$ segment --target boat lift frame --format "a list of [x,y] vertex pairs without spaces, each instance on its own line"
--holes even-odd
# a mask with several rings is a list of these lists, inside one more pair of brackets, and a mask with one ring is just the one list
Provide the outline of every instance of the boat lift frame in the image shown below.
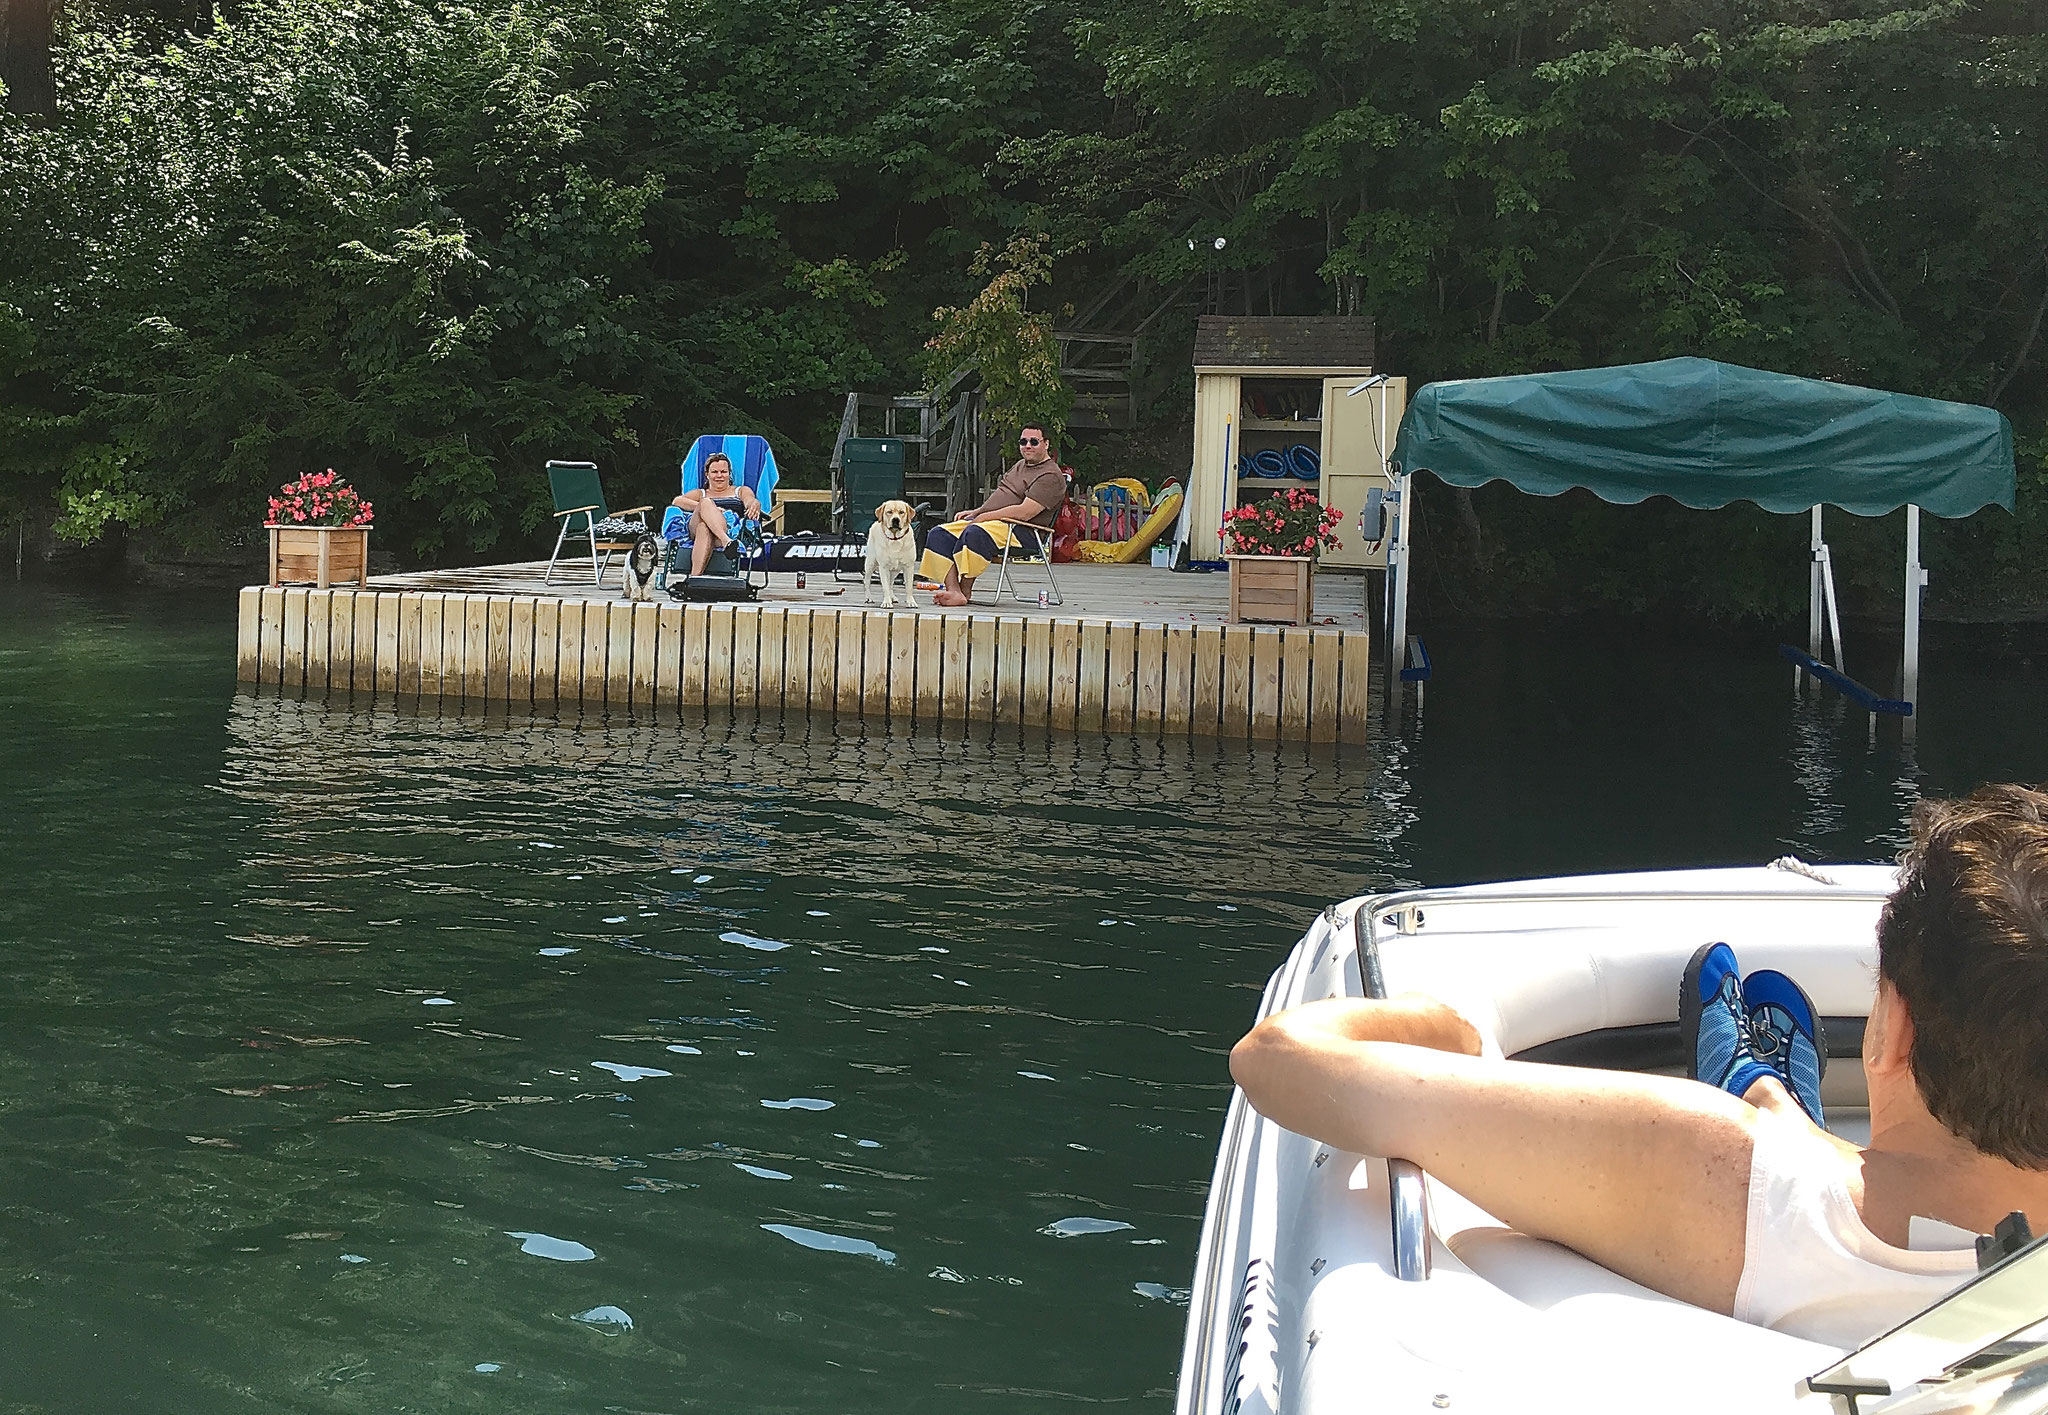
[[[2010,420],[1992,408],[1764,370],[1689,356],[1616,366],[1438,381],[1424,385],[1407,406],[1388,462],[1405,522],[1414,519],[1412,474],[1429,471],[1451,486],[1474,488],[1500,481],[1539,497],[1583,489],[1608,504],[1629,506],[1660,496],[1695,509],[1718,509],[1744,500],[1772,514],[1809,516],[1808,645],[1780,650],[1798,668],[1800,692],[1811,678],[1837,690],[1872,716],[1896,715],[1911,736],[1920,691],[1922,619],[1928,575],[1921,558],[1921,514],[1961,519],[1993,506],[2011,512],[2016,504],[2014,437]],[[1849,676],[1825,516],[1827,506],[1867,519],[1905,511],[1903,636],[1891,698]],[[1404,662],[1409,640],[1405,615],[1413,549],[1404,542],[1390,562],[1388,653],[1395,666]]]
[[[1920,676],[1921,620],[1929,573],[1921,562],[1921,508],[1906,504],[1903,631],[1898,698],[1886,698],[1847,675],[1831,552],[1824,535],[1824,508],[1818,504],[1810,508],[1808,647],[1805,653],[1787,652],[1795,666],[1795,683],[1802,686],[1812,678],[1837,689],[1873,715],[1899,716],[1906,736],[1914,734]],[[1413,475],[1393,463],[1394,485],[1386,499],[1387,531],[1386,662],[1389,695],[1398,695],[1400,682],[1427,680],[1430,670],[1426,652],[1413,664],[1408,633],[1409,576],[1412,568]]]
[[1808,680],[1816,680],[1836,689],[1872,715],[1873,729],[1877,715],[1893,715],[1902,718],[1902,729],[1909,738],[1914,733],[1918,695],[1921,621],[1928,572],[1920,562],[1920,507],[1910,503],[1905,506],[1904,607],[1898,698],[1885,698],[1847,674],[1831,552],[1824,535],[1824,508],[1818,504],[1810,508],[1808,639],[1807,651],[1780,650],[1794,665],[1796,686],[1803,689]]

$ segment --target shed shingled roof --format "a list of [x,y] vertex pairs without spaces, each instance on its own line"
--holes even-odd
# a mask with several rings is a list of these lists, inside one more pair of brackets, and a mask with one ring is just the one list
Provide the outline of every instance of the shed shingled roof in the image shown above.
[[1198,319],[1193,361],[1196,367],[1254,367],[1259,366],[1362,369],[1374,367],[1374,328],[1371,318],[1360,316],[1257,316],[1203,315]]

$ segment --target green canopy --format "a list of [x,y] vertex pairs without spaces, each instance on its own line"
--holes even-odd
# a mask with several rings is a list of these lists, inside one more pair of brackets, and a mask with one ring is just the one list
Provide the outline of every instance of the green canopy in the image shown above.
[[1420,391],[1401,422],[1392,459],[1401,472],[1427,471],[1456,486],[1478,486],[1496,478],[1539,496],[1581,487],[1612,503],[1633,504],[1659,494],[1700,510],[1746,499],[1771,512],[1795,512],[1826,503],[1859,515],[1879,515],[1911,503],[1943,517],[1963,517],[1989,505],[2014,508],[2015,476],[2012,429],[2006,417],[1989,408],[1813,380],[1690,357],[1627,366],[1431,383]]

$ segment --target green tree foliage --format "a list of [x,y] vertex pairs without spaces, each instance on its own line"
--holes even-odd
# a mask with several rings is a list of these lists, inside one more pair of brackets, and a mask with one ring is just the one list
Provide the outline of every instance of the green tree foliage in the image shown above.
[[419,555],[477,553],[543,515],[547,456],[592,456],[618,481],[663,486],[688,435],[708,429],[777,431],[823,460],[811,435],[836,393],[906,366],[921,343],[932,293],[960,286],[975,227],[997,230],[985,168],[1004,130],[1031,117],[1014,62],[1017,33],[986,39],[897,3],[810,13],[759,2],[439,5],[428,0],[270,0],[167,47],[121,29],[77,30],[60,56],[64,120],[58,127],[0,126],[0,357],[7,369],[0,433],[8,466],[46,478],[69,533],[89,536],[112,520],[161,525],[191,544],[253,524],[269,489],[302,469],[335,464],[377,502],[384,527]]
[[[1370,313],[1379,320],[1388,368],[1420,381],[1699,354],[1809,375],[2000,405],[2025,430],[2041,427],[2048,295],[2048,17],[2022,1],[1901,5],[1881,0],[1494,4],[1491,0],[1374,0],[1337,7],[1309,0],[1110,0],[1075,27],[1129,111],[1116,130],[1049,134],[1012,148],[1021,165],[1075,173],[1070,191],[1118,194],[1101,208],[1107,233],[1166,280],[1227,264],[1224,308]],[[1478,514],[1440,519],[1440,537],[1466,543],[1469,594],[1508,602],[1580,549],[1592,552],[1631,515],[1634,535],[1662,551],[1680,531],[1674,518],[1480,496],[1489,523],[1521,533],[1480,542]],[[2048,540],[2036,440],[2018,519],[1991,513],[1941,540],[1951,556],[2032,580]],[[1751,545],[1776,558],[1798,542],[1798,527],[1773,521],[1760,537],[1741,512],[1714,519],[1672,560],[1687,576]],[[1770,611],[1801,592],[1796,576],[1737,605]],[[1898,570],[1850,555],[1852,575],[1897,584]],[[1228,235],[1224,256],[1184,241],[1191,230]],[[1655,586],[1661,577],[1638,557],[1620,581]]]
[[1028,309],[1029,291],[1048,282],[1052,264],[1042,236],[1018,236],[1000,252],[985,245],[970,267],[971,274],[989,281],[964,307],[941,307],[932,315],[938,330],[927,343],[923,362],[929,386],[942,387],[958,370],[977,369],[989,419],[1005,438],[1029,421],[1042,424],[1055,442],[1065,430],[1073,396],[1061,377],[1059,351],[1050,314]]
[[[624,491],[662,489],[690,435],[713,428],[770,432],[797,477],[818,476],[843,390],[908,386],[940,349],[1002,363],[967,326],[986,304],[1073,303],[1133,272],[1160,297],[1151,362],[1185,373],[1187,325],[1198,310],[1372,315],[1386,368],[1419,381],[1694,354],[2001,407],[2023,445],[2019,515],[1989,513],[1931,535],[1938,594],[1963,584],[2008,603],[2048,604],[2048,14],[2030,0],[1097,0],[948,0],[793,9],[750,0],[245,0],[189,35],[154,2],[142,31],[88,8],[59,41],[59,122],[0,121],[0,499],[57,504],[71,530],[155,522],[191,542],[252,521],[269,486],[311,466],[340,466],[418,555],[471,555],[531,533],[546,456],[592,456]],[[1779,612],[1804,592],[1792,519],[1529,500],[1493,488],[1425,496],[1425,553],[1441,565],[1445,604],[1680,602],[1721,612]],[[1837,558],[1852,594],[1897,595],[1896,537],[1874,525],[1843,528]],[[1150,436],[1170,449],[1189,400],[1174,378]],[[1010,242],[1044,233],[1054,284]],[[971,273],[984,246],[1013,260]]]

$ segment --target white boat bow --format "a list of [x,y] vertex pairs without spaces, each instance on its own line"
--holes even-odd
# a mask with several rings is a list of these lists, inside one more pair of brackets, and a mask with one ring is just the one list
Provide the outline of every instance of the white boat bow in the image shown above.
[[[1830,1410],[1843,1401],[1801,1385],[1849,1353],[1687,1305],[1614,1274],[1566,1248],[1518,1234],[1410,1164],[1336,1151],[1267,1122],[1232,1092],[1198,1252],[1177,1402],[1177,1415],[1320,1415],[1324,1412]],[[1827,1022],[1830,1061],[1824,1094],[1832,1130],[1868,1138],[1859,1041],[1875,988],[1875,920],[1895,878],[1889,866],[1809,867],[1786,861],[1767,867],[1583,877],[1364,896],[1326,909],[1270,980],[1260,1016],[1326,997],[1429,991],[1472,1018],[1493,1054],[1640,1070],[1681,1070],[1675,1005],[1683,965],[1701,943],[1727,940],[1749,966],[1774,967],[1801,981]]]

